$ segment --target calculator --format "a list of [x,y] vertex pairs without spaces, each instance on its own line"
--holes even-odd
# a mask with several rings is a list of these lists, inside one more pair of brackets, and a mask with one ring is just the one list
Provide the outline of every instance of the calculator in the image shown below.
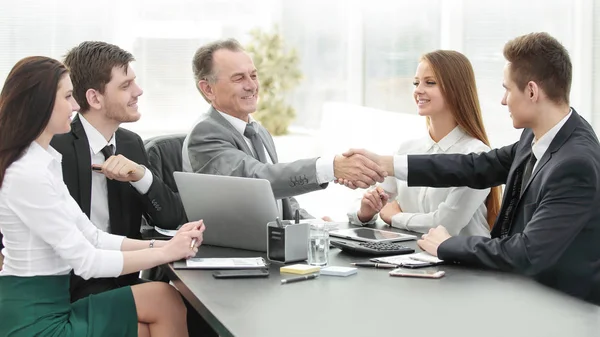
[[331,240],[329,244],[344,251],[350,253],[364,255],[397,255],[414,253],[415,250],[399,243],[387,242],[354,242]]

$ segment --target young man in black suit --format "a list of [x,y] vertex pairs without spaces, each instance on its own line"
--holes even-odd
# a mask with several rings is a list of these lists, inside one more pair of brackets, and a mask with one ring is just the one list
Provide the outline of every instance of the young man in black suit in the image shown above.
[[[185,214],[180,199],[173,191],[148,169],[149,161],[142,140],[136,133],[120,128],[121,123],[134,122],[140,119],[137,103],[143,92],[136,82],[136,76],[130,64],[134,59],[130,53],[114,45],[103,42],[86,41],[69,51],[65,57],[64,63],[69,69],[74,88],[73,94],[81,109],[71,123],[71,132],[55,136],[50,145],[62,154],[63,178],[71,194],[82,210],[95,225],[109,232],[133,238],[141,238],[140,229],[143,215],[165,228],[174,229],[186,221]],[[108,290],[141,282],[136,273],[119,277],[85,280],[74,275],[71,279],[71,301]],[[188,329],[191,335],[214,336],[214,332],[186,301]]]
[[[64,62],[69,69],[74,88],[73,94],[81,109],[71,122],[71,132],[55,136],[50,145],[62,154],[63,178],[71,194],[82,210],[96,226],[105,231],[139,240],[142,216],[147,216],[164,227],[175,229],[182,221],[183,208],[176,194],[148,169],[148,158],[142,140],[137,134],[119,127],[121,123],[134,122],[140,118],[137,102],[143,91],[135,82],[136,75],[129,65],[134,59],[131,54],[114,45],[101,42],[84,42],[67,52]],[[84,280],[74,275],[71,281],[71,296],[73,300],[115,288],[139,282],[137,273],[116,278]]]
[[[443,225],[431,230],[418,241],[419,246],[429,253],[449,262],[461,263],[520,273],[532,277],[541,283],[596,304],[600,305],[600,146],[593,128],[568,104],[572,75],[572,65],[567,51],[558,41],[546,33],[533,33],[510,40],[504,47],[504,55],[508,62],[505,68],[503,85],[506,91],[501,103],[508,107],[515,128],[524,128],[520,140],[514,144],[480,154],[458,155],[418,155],[383,157],[361,150],[351,150],[347,154],[357,153],[368,155],[388,172],[394,172],[398,179],[406,180],[410,186],[448,187],[453,186],[468,186],[472,188],[485,188],[506,184],[501,210],[489,238],[474,236],[450,236]],[[345,182],[349,187],[353,187],[352,182]]]

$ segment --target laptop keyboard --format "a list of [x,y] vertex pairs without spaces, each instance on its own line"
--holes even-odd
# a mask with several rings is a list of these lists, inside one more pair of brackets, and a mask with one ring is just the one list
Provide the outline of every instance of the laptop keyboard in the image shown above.
[[396,251],[396,250],[405,248],[407,247],[403,245],[398,243],[384,242],[360,242],[359,245],[369,249],[371,249],[379,251]]
[[414,253],[414,249],[403,245],[399,243],[387,242],[354,242],[331,240],[330,242],[332,246],[342,249],[342,250],[350,253],[370,255],[397,255]]

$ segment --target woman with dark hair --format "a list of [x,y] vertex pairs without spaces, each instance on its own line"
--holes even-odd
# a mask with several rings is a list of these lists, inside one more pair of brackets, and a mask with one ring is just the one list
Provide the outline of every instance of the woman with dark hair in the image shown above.
[[[418,154],[486,152],[490,150],[488,138],[483,124],[473,68],[468,58],[459,52],[448,50],[437,50],[421,56],[413,83],[415,87],[413,95],[419,115],[426,117],[427,134],[420,139],[408,140],[401,144],[396,154]],[[479,190],[466,187],[436,188],[420,187],[408,187],[407,182],[391,176],[386,178],[382,184],[366,192],[359,205],[355,205],[348,213],[349,220],[356,225],[374,222],[378,215],[389,225],[402,229],[425,233],[438,226],[444,225],[452,235],[473,235],[490,236],[490,232],[500,208],[500,187]]]
[[185,224],[171,240],[157,243],[130,239],[102,232],[93,225],[71,197],[63,182],[60,154],[49,145],[53,135],[70,131],[70,117],[79,108],[72,95],[73,88],[66,67],[56,60],[40,56],[24,58],[16,64],[9,74],[0,95],[0,229],[4,237],[4,264],[0,274],[0,336],[187,336],[185,307],[178,292],[168,284],[153,282],[118,289],[85,298],[71,304],[69,292],[70,270],[85,278],[98,277],[116,277],[195,255],[202,240],[203,225],[201,221]]

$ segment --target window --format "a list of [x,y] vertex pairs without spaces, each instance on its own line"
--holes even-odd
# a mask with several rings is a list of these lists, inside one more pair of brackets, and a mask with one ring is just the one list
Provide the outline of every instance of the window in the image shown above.
[[600,2],[595,1],[593,7],[595,21],[593,23],[593,69],[592,73],[593,79],[593,84],[591,89],[592,93],[592,123],[593,127],[598,131],[600,128]]
[[281,27],[286,46],[297,49],[301,62],[300,66],[303,74],[303,80],[291,94],[289,103],[296,109],[297,116],[294,125],[312,128],[319,128],[323,103],[334,100],[343,101],[347,100],[347,28],[348,11],[351,5],[346,1],[342,0],[324,1],[317,0],[301,1],[281,1],[282,7]]
[[463,52],[471,60],[475,73],[482,112],[490,140],[493,146],[500,146],[509,144],[517,140],[522,131],[514,129],[507,108],[500,104],[504,91],[502,87],[503,69],[506,62],[503,56],[503,50],[504,44],[514,37],[533,32],[545,31],[552,35],[564,44],[567,49],[572,48],[571,44],[573,32],[573,7],[571,1],[553,0],[539,0],[523,1],[519,0],[493,1],[463,0],[463,7]]
[[416,112],[413,96],[413,79],[421,54],[440,48],[440,1],[400,1],[392,2],[375,0],[365,4],[364,17],[364,30],[365,78],[364,83],[365,105],[385,110],[404,112]]

